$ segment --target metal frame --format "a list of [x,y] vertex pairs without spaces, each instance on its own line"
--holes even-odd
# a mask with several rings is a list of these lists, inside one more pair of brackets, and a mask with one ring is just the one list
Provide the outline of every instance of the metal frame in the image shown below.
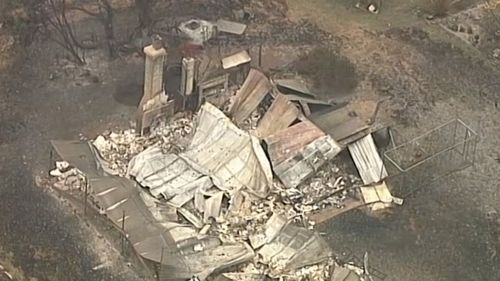
[[[388,150],[383,154],[383,160],[387,168],[392,171],[389,172],[388,182],[395,194],[400,197],[406,197],[422,186],[448,175],[474,165],[478,139],[478,134],[460,119],[455,119],[437,127],[409,141]],[[417,150],[423,153],[424,157],[404,163],[403,158],[410,158],[413,156],[407,154],[408,150]],[[454,156],[458,156],[460,162],[451,160]],[[423,150],[430,147],[430,151]],[[463,132],[465,135],[458,135]]]

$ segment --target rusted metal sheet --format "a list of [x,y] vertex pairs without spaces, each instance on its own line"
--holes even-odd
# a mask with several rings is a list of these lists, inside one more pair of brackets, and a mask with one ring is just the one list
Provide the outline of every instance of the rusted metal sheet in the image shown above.
[[259,137],[264,138],[274,133],[287,128],[294,121],[298,118],[300,112],[298,108],[284,95],[278,93],[276,97],[268,110],[261,119],[257,127],[256,132]]
[[386,169],[379,154],[376,146],[371,134],[368,135],[357,141],[349,145],[348,146],[349,151],[360,174],[361,178],[366,185],[379,182],[380,181],[388,176]]
[[266,76],[261,72],[255,69],[251,69],[247,77],[242,86],[236,95],[235,100],[230,111],[231,116],[232,116],[235,123],[239,124],[249,117],[259,104],[264,98],[267,93],[272,89],[272,85]]
[[341,144],[345,145],[360,138],[367,134],[367,132],[363,133],[356,139],[349,138],[368,129],[369,127],[358,115],[355,111],[346,106],[339,109],[313,114],[309,116],[310,120],[334,139]]
[[192,141],[188,148],[180,156],[184,159],[196,170],[203,174],[211,177],[214,185],[223,190],[235,190],[244,188],[256,195],[260,197],[264,197],[268,194],[272,181],[272,173],[270,164],[257,138],[238,128],[225,114],[210,103],[205,103],[199,111],[197,125]]
[[226,57],[222,59],[222,68],[226,70],[240,65],[248,63],[252,60],[250,56],[246,50],[244,50],[227,57]]
[[294,188],[317,171],[323,164],[332,159],[341,151],[341,147],[329,136],[322,136],[300,149],[297,153],[293,154],[286,160],[276,165],[273,162],[273,169],[275,173],[284,185],[289,188]]
[[325,133],[312,123],[305,119],[305,120],[265,138],[268,149],[269,156],[273,165],[276,165],[293,156],[306,145],[319,138],[320,137],[325,136]]

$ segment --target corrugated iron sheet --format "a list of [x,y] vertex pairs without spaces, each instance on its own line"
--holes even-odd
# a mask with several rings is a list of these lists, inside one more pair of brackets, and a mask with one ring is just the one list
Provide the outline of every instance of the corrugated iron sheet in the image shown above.
[[[92,153],[91,143],[67,141],[51,141],[54,148],[63,159],[83,171],[88,169],[95,176],[89,177],[90,188],[97,204],[103,209],[108,217],[117,227],[121,229],[123,218],[125,218],[124,230],[129,240],[137,253],[144,258],[157,263],[162,263],[160,270],[160,280],[181,281],[197,276],[202,280],[215,271],[224,268],[231,267],[250,260],[254,257],[254,252],[247,243],[222,244],[218,238],[199,239],[194,236],[198,233],[188,227],[170,222],[158,222],[146,205],[140,194],[140,189],[136,187],[134,182],[126,178],[108,175],[98,167],[89,169],[92,163],[97,163],[96,155]],[[203,250],[198,252],[192,250],[195,244],[202,244]],[[175,233],[175,239],[170,232]]]
[[247,27],[245,24],[243,24],[236,22],[219,19],[216,23],[216,24],[218,31],[229,33],[233,34],[240,35],[244,33]]
[[242,64],[248,63],[252,60],[250,56],[246,50],[244,50],[237,53],[222,59],[222,65],[223,69],[227,69],[232,68],[238,66]]
[[249,117],[259,104],[264,98],[267,93],[272,89],[272,85],[266,76],[261,72],[255,69],[251,69],[247,77],[242,86],[237,93],[233,104],[230,112],[233,119],[237,124],[239,124]]
[[286,96],[278,93],[270,107],[261,119],[257,127],[256,132],[259,137],[264,138],[274,133],[287,128],[294,121],[298,118],[300,112],[296,105],[289,100]]
[[353,271],[343,266],[335,266],[332,276],[330,281],[359,281],[363,280]]
[[76,167],[81,171],[88,177],[99,177],[104,175],[102,168],[94,155],[98,154],[96,149],[92,145],[90,142],[70,141],[52,140],[51,144],[55,151],[66,161],[70,163]]
[[[364,132],[370,127],[357,115],[356,111],[352,111],[349,107],[346,106],[339,109],[313,114],[309,116],[310,120],[325,132],[334,138],[338,142],[345,145],[350,143],[362,137],[368,133]],[[355,138],[351,138],[351,136],[355,136]]]
[[262,197],[266,196],[272,183],[272,173],[270,164],[257,138],[242,130],[232,123],[227,116],[213,105],[205,103],[200,110],[198,117],[198,123],[191,143],[187,149],[180,156],[184,159],[196,170],[203,174],[211,177],[214,184],[219,188],[223,190],[234,190],[242,188],[246,188],[251,192],[258,196]]
[[366,185],[379,182],[388,176],[386,169],[379,154],[376,146],[371,134],[368,135],[349,145],[348,144],[348,148],[356,166],[363,181]]
[[299,150],[316,139],[325,135],[326,134],[308,120],[304,120],[288,128],[279,131],[272,135],[265,138],[265,141],[267,145],[267,150],[273,166],[277,165],[292,156],[296,155]]
[[132,158],[128,167],[128,174],[134,177],[141,186],[149,188],[152,195],[156,197],[164,196],[167,200],[182,193],[194,191],[198,186],[190,184],[204,176],[190,166],[180,157],[174,154],[164,154],[159,147],[151,147]]
[[318,95],[312,93],[309,87],[307,82],[303,79],[296,77],[298,78],[284,79],[275,79],[273,80],[278,87],[282,87],[286,89],[286,90],[290,90],[307,96],[310,98],[316,98],[317,96]]
[[128,179],[115,176],[107,175],[98,167],[89,168],[90,163],[97,163],[96,156],[92,151],[91,144],[86,142],[62,141],[51,141],[54,148],[62,158],[82,171],[90,171],[92,174],[88,177],[90,188],[97,203],[105,212],[111,221],[119,228],[121,228],[123,217],[125,214],[125,231],[134,248],[139,254],[145,258],[156,262],[160,262],[161,248],[167,247],[171,247],[175,248],[175,244],[171,236],[158,224],[141,199],[139,194],[140,190],[136,188],[134,182]]
[[293,271],[302,267],[316,264],[327,260],[332,254],[330,247],[322,237],[318,233],[312,232],[304,228],[298,227],[291,224],[286,224],[279,232],[272,241],[268,242],[257,251],[262,257],[262,262],[274,266],[278,265],[282,268],[284,273]]
[[341,147],[329,136],[322,136],[305,146],[296,153],[290,155],[290,158],[276,165],[273,164],[273,170],[284,185],[290,188],[293,188],[297,186],[306,179],[317,171],[323,164],[332,159],[341,151]]
[[[202,239],[191,239],[178,244],[179,250],[182,254],[182,260],[171,259],[165,260],[164,265],[160,270],[160,280],[177,280],[183,276],[186,281],[195,276],[200,280],[205,280],[211,273],[249,261],[253,259],[254,253],[248,244],[244,243],[232,243],[222,244],[218,238],[210,237]],[[184,263],[190,269],[189,272],[178,274],[170,268],[177,268],[176,263]],[[203,251],[193,251],[195,245],[201,246]],[[185,273],[192,274],[186,277]],[[166,258],[170,257],[167,252]]]

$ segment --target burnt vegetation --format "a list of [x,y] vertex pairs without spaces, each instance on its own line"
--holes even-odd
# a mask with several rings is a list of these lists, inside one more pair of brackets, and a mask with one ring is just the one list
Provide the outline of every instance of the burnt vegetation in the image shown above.
[[[115,27],[115,13],[118,9],[112,5],[112,1],[108,0],[16,0],[0,4],[0,11],[5,24],[9,27],[16,36],[17,41],[26,46],[37,40],[52,40],[66,52],[71,60],[80,65],[85,64],[85,50],[96,49],[103,46],[106,50],[110,59],[116,58],[119,47],[123,42],[118,42]],[[155,0],[136,0],[134,8],[137,16],[137,29],[150,34],[153,23],[152,8]],[[93,40],[82,40],[75,31],[76,22],[84,19],[93,19],[101,25],[103,41],[101,45]]]
[[314,83],[315,90],[325,96],[332,95],[341,95],[341,96],[352,93],[358,84],[358,76],[356,72],[355,67],[347,58],[337,54],[334,50],[324,47],[318,48],[299,58],[295,65],[295,67],[299,73],[311,79]]

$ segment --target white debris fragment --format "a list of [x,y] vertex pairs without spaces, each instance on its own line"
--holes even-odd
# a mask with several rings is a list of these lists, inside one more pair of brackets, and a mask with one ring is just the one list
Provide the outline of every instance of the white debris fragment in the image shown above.
[[55,164],[57,169],[62,172],[68,169],[69,167],[70,166],[68,162],[64,161],[56,161],[56,163]]
[[193,250],[196,252],[200,252],[204,250],[204,249],[203,245],[199,244],[195,244],[197,245],[194,245]]

